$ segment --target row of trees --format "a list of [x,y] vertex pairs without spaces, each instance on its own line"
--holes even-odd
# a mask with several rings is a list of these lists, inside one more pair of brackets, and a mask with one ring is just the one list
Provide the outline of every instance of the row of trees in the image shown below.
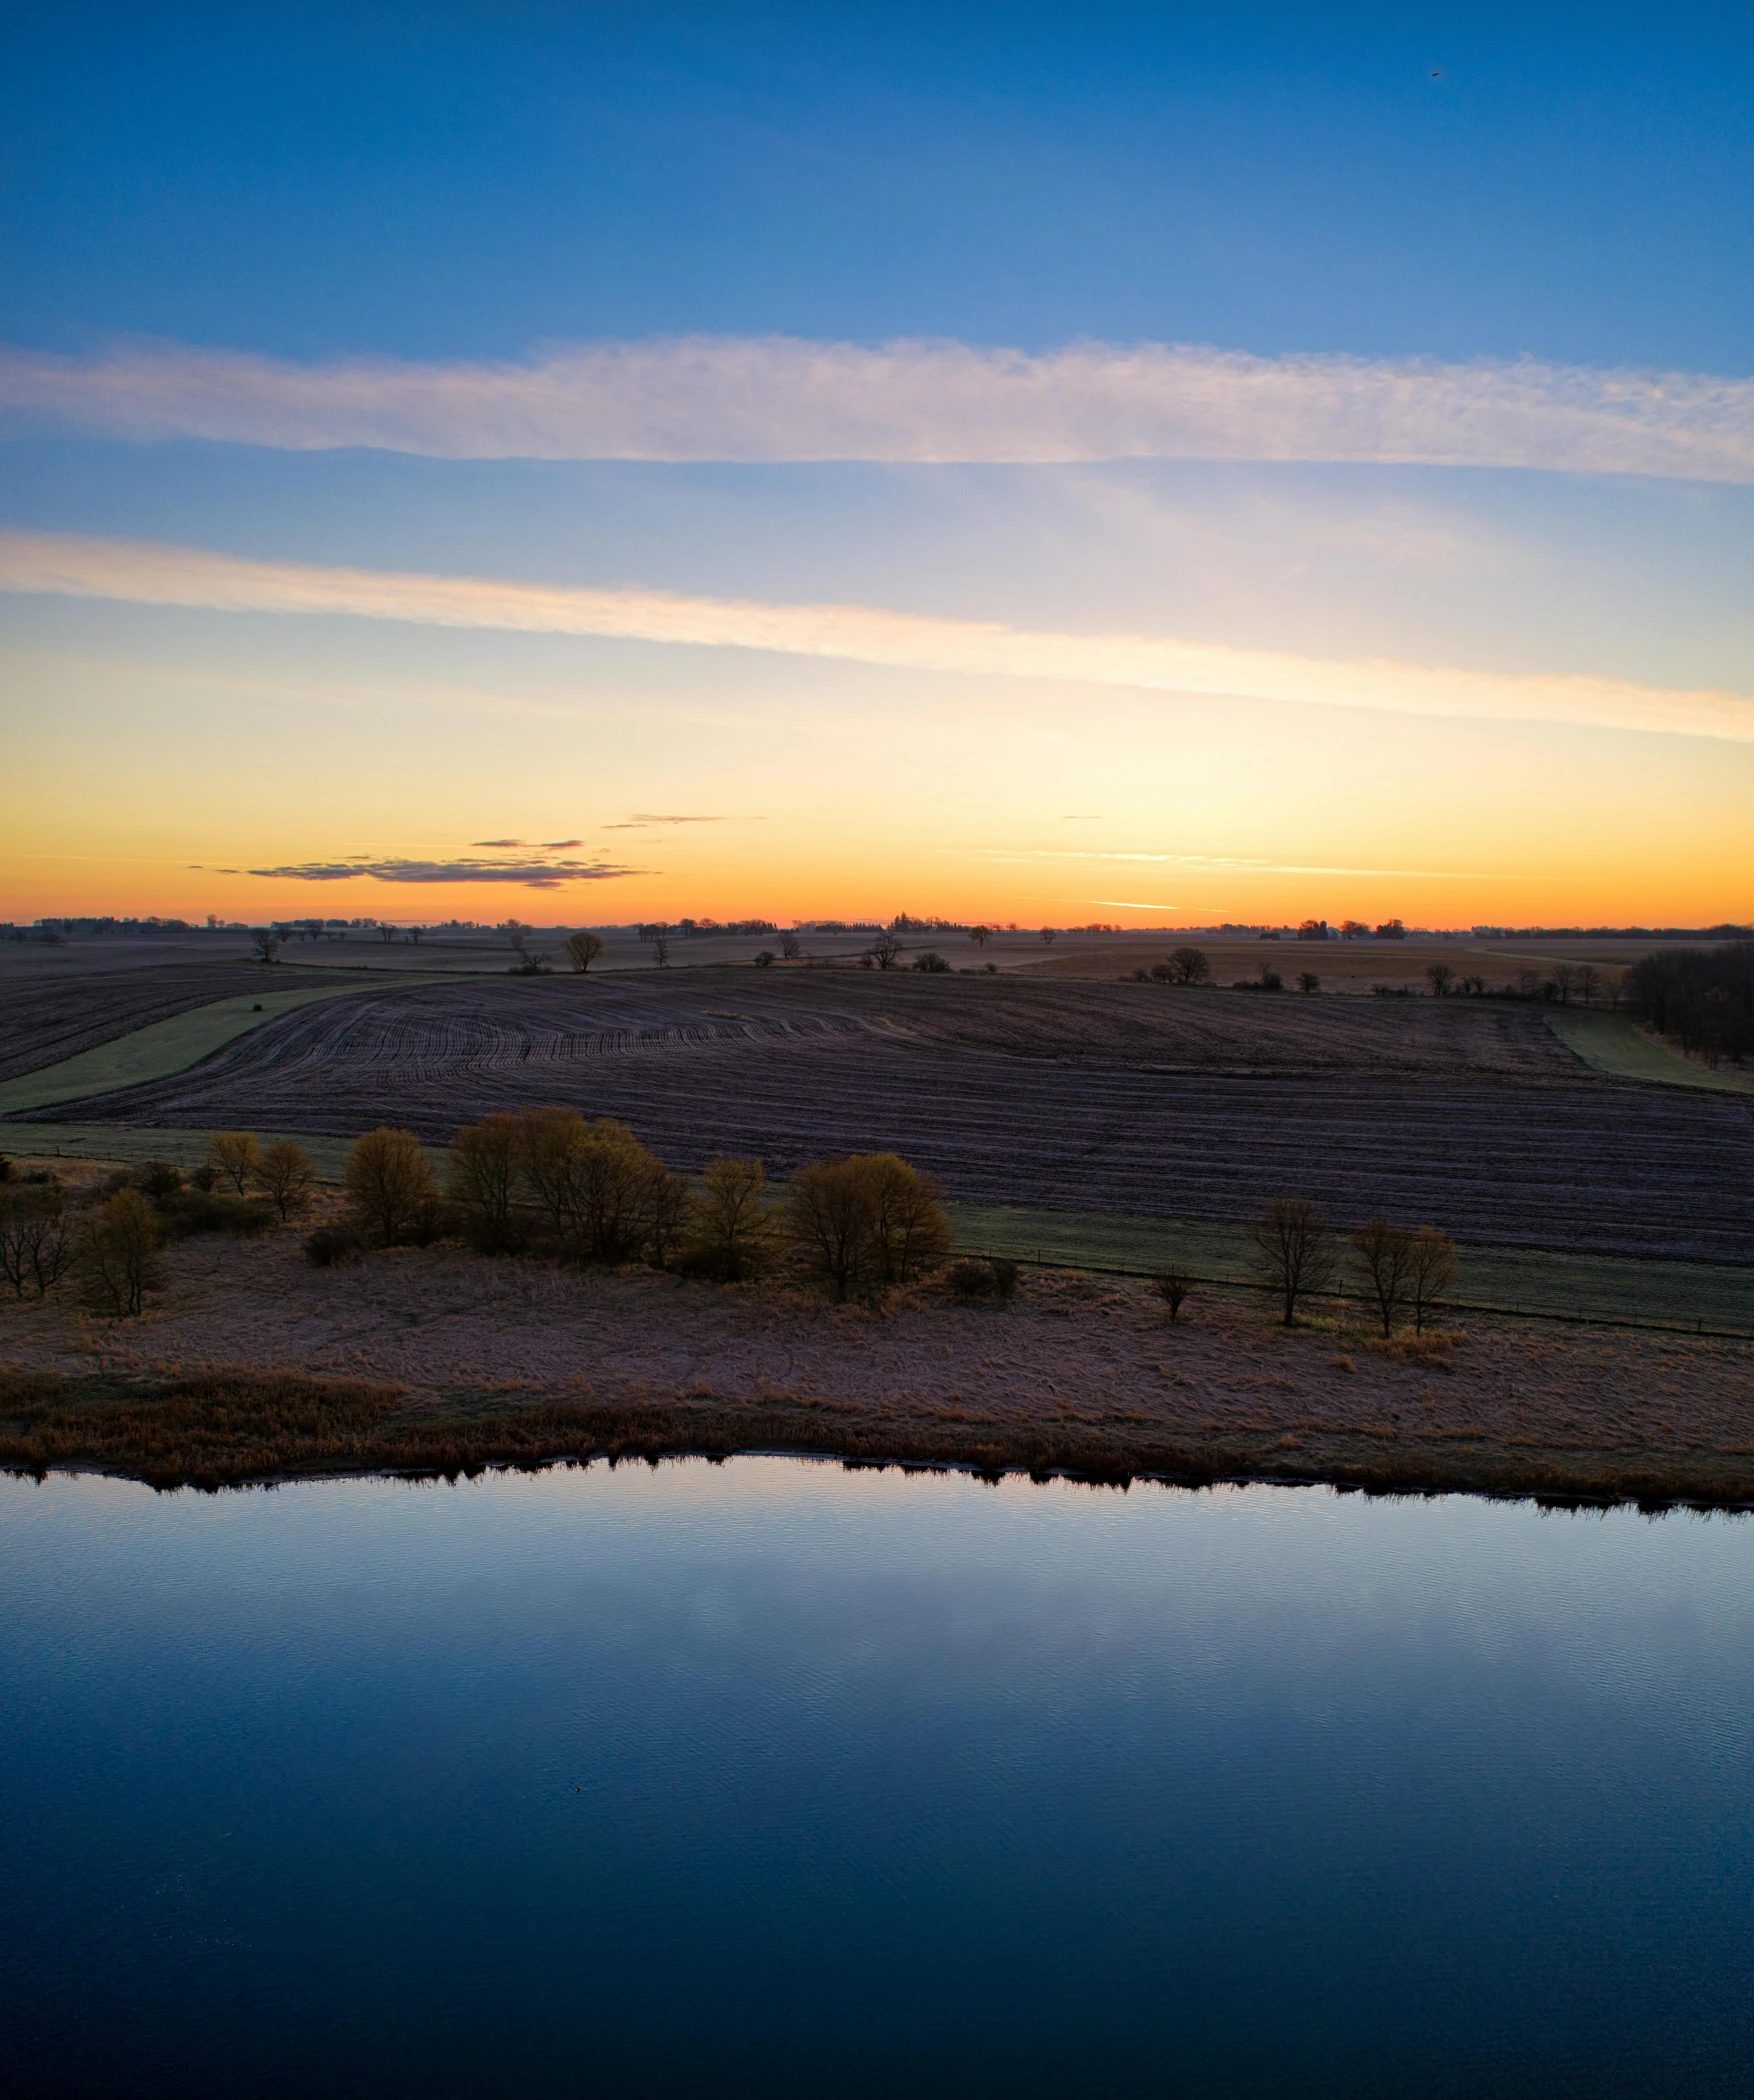
[[383,1127],[356,1140],[346,1160],[344,1189],[358,1232],[381,1246],[430,1237],[448,1221],[484,1253],[544,1248],[585,1263],[637,1262],[735,1282],[782,1266],[825,1284],[837,1301],[870,1297],[941,1267],[951,1253],[951,1236],[937,1184],[891,1152],[818,1161],[793,1175],[777,1201],[759,1158],[725,1157],[710,1160],[694,1186],[640,1143],[628,1126],[608,1117],[589,1122],[572,1108],[541,1107],[493,1114],[459,1131],[448,1150],[442,1197],[418,1138],[406,1131]]
[[1349,1253],[1354,1275],[1380,1318],[1386,1338],[1400,1321],[1411,1320],[1416,1334],[1422,1333],[1428,1318],[1454,1285],[1460,1269],[1454,1240],[1435,1227],[1406,1228],[1378,1218],[1359,1225],[1342,1244],[1317,1206],[1304,1196],[1283,1196],[1271,1200],[1247,1230],[1255,1280],[1276,1299],[1285,1325],[1294,1325],[1299,1302],[1331,1290]]

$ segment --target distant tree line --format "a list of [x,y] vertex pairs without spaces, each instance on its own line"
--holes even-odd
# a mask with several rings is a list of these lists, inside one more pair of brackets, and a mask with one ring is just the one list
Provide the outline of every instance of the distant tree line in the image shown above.
[[1677,1038],[1685,1054],[1702,1056],[1713,1068],[1725,1057],[1740,1061],[1754,1051],[1754,940],[1738,939],[1709,950],[1677,950],[1650,954],[1633,965],[1626,975],[1626,999],[1632,1011],[1662,1035]]

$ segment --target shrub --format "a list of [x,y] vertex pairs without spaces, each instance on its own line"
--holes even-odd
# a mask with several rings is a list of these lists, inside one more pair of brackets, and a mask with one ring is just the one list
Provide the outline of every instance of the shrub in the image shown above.
[[906,1283],[947,1259],[952,1239],[937,1185],[894,1154],[870,1154],[818,1162],[795,1174],[787,1189],[786,1224],[791,1243],[805,1272],[830,1286],[838,1302],[854,1294],[873,1296],[883,1287]]
[[1259,1283],[1281,1303],[1284,1325],[1294,1325],[1297,1304],[1303,1296],[1320,1292],[1331,1282],[1337,1265],[1327,1222],[1315,1204],[1300,1196],[1281,1196],[1270,1200],[1257,1220],[1248,1229],[1253,1270]]
[[172,1164],[161,1161],[148,1161],[135,1168],[131,1176],[132,1184],[155,1203],[162,1203],[183,1191],[184,1180],[180,1171]]
[[448,1152],[447,1194],[463,1215],[465,1237],[482,1253],[499,1253],[511,1248],[519,1236],[512,1206],[519,1175],[519,1118],[508,1112],[499,1112],[458,1131]]
[[221,1191],[213,1192],[186,1189],[165,1198],[154,1207],[163,1233],[173,1240],[219,1231],[250,1237],[269,1231],[275,1222],[275,1212],[269,1203]]
[[932,974],[948,974],[952,966],[934,950],[928,950],[923,952],[916,958],[911,966],[914,971]]
[[774,1221],[768,1202],[764,1162],[755,1158],[721,1157],[708,1162],[690,1204],[690,1226],[683,1248],[683,1263],[695,1272],[729,1282],[759,1273],[773,1257]]
[[437,1192],[419,1140],[406,1130],[381,1127],[355,1140],[345,1162],[344,1181],[348,1203],[363,1233],[388,1247],[430,1230]]
[[1320,975],[1310,971],[1304,971],[1299,974],[1299,989],[1305,995],[1319,994],[1321,983]]
[[82,1220],[74,1258],[87,1302],[117,1318],[139,1315],[145,1292],[158,1281],[157,1249],[160,1229],[151,1206],[138,1190],[124,1187],[111,1195],[97,1215]]
[[361,1252],[361,1243],[358,1233],[348,1224],[328,1224],[316,1228],[305,1239],[305,1255],[313,1265],[325,1268],[344,1264],[358,1259]]
[[210,1140],[206,1159],[218,1178],[228,1183],[237,1195],[243,1195],[250,1180],[254,1178],[262,1163],[260,1151],[254,1136],[247,1132],[216,1132]]
[[775,962],[776,958],[772,951],[765,948],[757,952],[753,959],[755,967],[770,968]]
[[303,1148],[293,1140],[281,1140],[269,1146],[263,1156],[256,1174],[264,1192],[284,1224],[293,1212],[304,1208],[316,1179],[315,1167]]
[[76,1236],[73,1226],[62,1207],[59,1189],[8,1191],[8,1199],[0,1211],[0,1275],[21,1297],[31,1288],[39,1299],[72,1267]]
[[993,1299],[1007,1300],[1015,1294],[1020,1268],[1015,1261],[998,1257],[976,1258],[965,1257],[951,1264],[946,1279],[955,1295],[966,1300]]
[[1178,1324],[1182,1307],[1193,1289],[1193,1279],[1184,1268],[1170,1267],[1153,1278],[1153,1287],[1167,1307],[1171,1323]]

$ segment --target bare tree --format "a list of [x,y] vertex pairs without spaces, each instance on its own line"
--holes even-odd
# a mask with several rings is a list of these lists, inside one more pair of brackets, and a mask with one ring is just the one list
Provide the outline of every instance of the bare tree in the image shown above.
[[892,969],[903,951],[901,943],[893,934],[885,930],[876,935],[867,951],[879,969],[886,971]]
[[991,938],[993,930],[983,924],[972,927],[969,931],[968,939],[984,951],[985,944]]
[[794,930],[781,930],[778,936],[782,955],[787,960],[796,960],[802,953],[802,943],[798,933]]
[[1040,930],[1040,938],[1044,945],[1051,946],[1056,938],[1056,929],[1044,925]]
[[1432,988],[1433,995],[1441,999],[1448,995],[1455,981],[1455,971],[1448,962],[1436,961],[1427,966],[1425,974]]
[[1299,974],[1299,989],[1305,995],[1315,994],[1320,992],[1321,980],[1319,974],[1309,971],[1304,971]]
[[425,927],[418,925],[413,925],[407,931],[407,938],[414,944],[418,946],[421,942],[426,931]]
[[378,933],[380,940],[386,944],[394,944],[398,938],[398,929],[392,924],[387,922],[379,926]]
[[520,1119],[510,1112],[500,1110],[457,1132],[448,1152],[447,1194],[465,1216],[469,1241],[482,1253],[499,1253],[508,1250],[518,1238],[513,1213],[519,1170]]
[[1376,1303],[1386,1337],[1390,1336],[1409,1289],[1413,1259],[1413,1235],[1379,1218],[1360,1225],[1349,1238],[1359,1268]]
[[1572,993],[1577,988],[1577,973],[1574,966],[1563,962],[1556,965],[1552,972],[1552,981],[1561,1005],[1570,1005]]
[[666,924],[655,925],[652,931],[652,941],[655,962],[659,967],[667,966],[668,958],[670,927]]
[[1326,1218],[1310,1200],[1296,1195],[1272,1198],[1248,1229],[1252,1266],[1260,1284],[1280,1302],[1285,1326],[1294,1324],[1297,1305],[1303,1297],[1322,1291],[1332,1281],[1337,1263]]
[[1186,985],[1202,985],[1210,982],[1211,972],[1209,960],[1204,951],[1192,945],[1182,945],[1173,950],[1168,960],[1169,981]]
[[1416,1335],[1422,1332],[1425,1321],[1456,1281],[1459,1271],[1459,1260],[1454,1241],[1437,1228],[1426,1226],[1411,1236],[1408,1296],[1413,1312]]
[[569,936],[562,945],[562,951],[575,973],[582,974],[588,971],[591,963],[603,954],[605,945],[601,937],[590,931],[578,931]]
[[1579,966],[1576,975],[1576,987],[1583,1004],[1587,1007],[1592,1006],[1594,998],[1601,988],[1601,977],[1594,965],[1587,963]]
[[279,934],[271,927],[260,927],[251,930],[251,942],[256,959],[265,964],[274,963],[281,944]]

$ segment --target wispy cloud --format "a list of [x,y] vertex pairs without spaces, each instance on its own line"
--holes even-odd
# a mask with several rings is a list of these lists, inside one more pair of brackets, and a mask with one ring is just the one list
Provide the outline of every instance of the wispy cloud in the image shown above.
[[365,859],[344,861],[314,861],[248,870],[252,876],[310,882],[332,882],[366,878],[386,883],[420,885],[508,884],[549,891],[572,882],[612,880],[642,872],[633,868],[597,862],[434,860],[406,859]]
[[306,365],[233,350],[134,344],[86,358],[19,349],[0,351],[0,413],[135,440],[193,437],[299,450],[362,446],[443,457],[762,462],[814,461],[1055,463],[1136,458],[1458,464],[1747,482],[1754,479],[1754,380],[1575,367],[1528,360],[1458,364],[1321,355],[1267,358],[1197,346],[1078,342],[1041,355],[942,341],[898,341],[876,347],[785,338],[702,337],[558,348],[527,363],[421,363],[356,358]]
[[567,634],[678,645],[761,650],[900,668],[1371,709],[1412,715],[1538,721],[1754,742],[1754,695],[1720,690],[1672,690],[1607,678],[1556,673],[1507,674],[1370,659],[1338,661],[1157,636],[1061,633],[839,605],[790,605],[687,597],[637,589],[570,589],[498,580],[257,561],[157,543],[0,530],[0,589],[214,610],[367,617],[444,626]]

